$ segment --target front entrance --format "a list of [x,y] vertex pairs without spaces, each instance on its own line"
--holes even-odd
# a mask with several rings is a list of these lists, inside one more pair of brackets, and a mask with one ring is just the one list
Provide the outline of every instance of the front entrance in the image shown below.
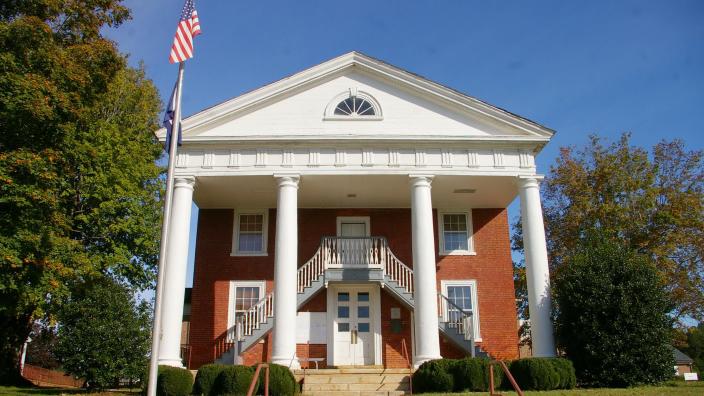
[[330,286],[328,290],[328,323],[330,327],[328,349],[328,360],[335,366],[353,366],[376,365],[381,364],[381,354],[377,349],[381,344],[379,294],[379,286],[374,284],[360,285],[339,284]]

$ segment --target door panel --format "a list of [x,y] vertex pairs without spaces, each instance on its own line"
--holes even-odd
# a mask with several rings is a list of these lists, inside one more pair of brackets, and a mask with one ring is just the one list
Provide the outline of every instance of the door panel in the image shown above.
[[333,325],[335,359],[334,365],[341,366],[374,365],[374,330],[370,291],[364,290],[359,290],[352,288],[339,288],[335,295],[336,301],[335,320]]

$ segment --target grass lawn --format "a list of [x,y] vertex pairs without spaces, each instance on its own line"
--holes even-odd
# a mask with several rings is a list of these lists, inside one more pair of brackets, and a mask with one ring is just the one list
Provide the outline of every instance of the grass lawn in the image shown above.
[[[578,395],[601,396],[658,396],[681,395],[685,396],[704,395],[704,381],[690,382],[686,383],[682,381],[671,381],[659,386],[645,386],[622,389],[583,389],[567,390],[545,391],[524,391],[525,395],[542,396],[574,396]],[[469,392],[467,393],[432,393],[423,395],[444,396],[470,396],[488,395],[488,392]],[[512,391],[498,391],[503,395],[517,395]]]
[[138,390],[134,390],[134,393],[127,390],[113,391],[97,393],[90,393],[82,389],[70,388],[50,388],[28,387],[14,387],[0,386],[0,395],[78,395],[83,394],[93,396],[111,396],[134,395],[140,394]]

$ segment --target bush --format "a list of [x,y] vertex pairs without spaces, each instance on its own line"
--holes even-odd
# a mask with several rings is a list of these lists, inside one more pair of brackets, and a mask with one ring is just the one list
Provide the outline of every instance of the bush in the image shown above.
[[[273,396],[289,396],[299,393],[298,386],[292,373],[287,367],[269,363],[269,394]],[[259,389],[263,389],[265,375],[264,368],[262,368],[259,377]],[[256,364],[253,368],[256,369]]]
[[452,371],[455,391],[487,391],[488,381],[488,361],[485,359],[468,357],[463,359],[456,360],[452,367]]
[[560,380],[558,386],[559,389],[571,389],[575,388],[576,384],[576,378],[574,366],[570,360],[562,358],[555,358],[550,360],[558,373]]
[[[246,395],[254,375],[254,369],[247,366],[236,365],[234,366],[225,366],[217,377],[214,384],[212,391],[216,395]],[[255,395],[259,384],[255,385]]]
[[209,364],[200,367],[195,378],[193,390],[193,395],[198,395],[207,396],[211,395],[215,381],[222,370],[227,366],[219,364]]
[[413,375],[413,382],[414,390],[420,393],[427,392],[449,392],[453,391],[453,376],[450,374],[454,368],[455,361],[448,359],[439,359],[430,361],[423,363]]
[[510,368],[510,372],[522,390],[550,390],[557,389],[560,383],[560,376],[558,372],[550,359],[544,358],[528,358],[516,360],[512,362]]
[[160,396],[185,396],[190,395],[193,387],[193,377],[190,371],[186,369],[168,366],[159,366],[158,370],[156,394]]
[[575,252],[571,254],[567,263],[557,271],[553,290],[556,303],[556,315],[555,327],[558,344],[573,363],[579,383],[586,386],[626,387],[639,384],[661,382],[671,377],[674,360],[670,344],[671,319],[667,316],[671,308],[662,280],[650,259],[631,250],[612,240],[592,236]]

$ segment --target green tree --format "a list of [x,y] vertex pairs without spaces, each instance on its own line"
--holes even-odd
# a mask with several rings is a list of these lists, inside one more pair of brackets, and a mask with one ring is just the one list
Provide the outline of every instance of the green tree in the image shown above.
[[63,301],[84,281],[101,275],[123,280],[138,289],[148,287],[152,282],[157,251],[160,205],[160,168],[154,164],[162,150],[151,133],[157,128],[157,114],[160,106],[157,91],[141,70],[129,69],[113,43],[100,36],[100,29],[106,25],[117,26],[128,18],[129,13],[119,0],[13,0],[0,2],[0,382],[18,382],[17,355],[35,320],[44,319],[50,322]]
[[687,332],[687,347],[682,350],[691,358],[692,358],[697,369],[701,373],[704,368],[704,323],[701,323],[696,327],[689,328]]
[[[678,319],[688,317],[704,321],[704,155],[702,151],[687,151],[682,140],[664,141],[654,146],[652,152],[630,145],[630,134],[625,134],[617,141],[606,146],[599,137],[592,136],[588,145],[580,150],[572,147],[563,148],[542,185],[544,215],[549,258],[553,270],[563,265],[574,250],[584,243],[585,237],[592,231],[622,240],[628,247],[651,258],[667,280],[667,286],[675,304],[672,313]],[[517,222],[513,240],[514,249],[522,250],[521,224]]]
[[557,270],[553,289],[557,310],[555,325],[556,335],[559,346],[573,362],[580,383],[589,386],[629,386],[644,383],[655,383],[671,378],[674,361],[670,337],[672,320],[669,316],[671,305],[662,278],[649,257],[637,253],[617,240],[589,236],[582,245],[566,259],[566,265]]
[[62,369],[78,378],[84,378],[89,389],[103,389],[117,386],[120,379],[136,380],[142,377],[146,369],[150,337],[150,306],[145,302],[135,304],[133,291],[105,277],[100,277],[97,281],[86,283],[80,290],[76,290],[59,311],[59,321],[58,340],[54,352],[62,364]]

